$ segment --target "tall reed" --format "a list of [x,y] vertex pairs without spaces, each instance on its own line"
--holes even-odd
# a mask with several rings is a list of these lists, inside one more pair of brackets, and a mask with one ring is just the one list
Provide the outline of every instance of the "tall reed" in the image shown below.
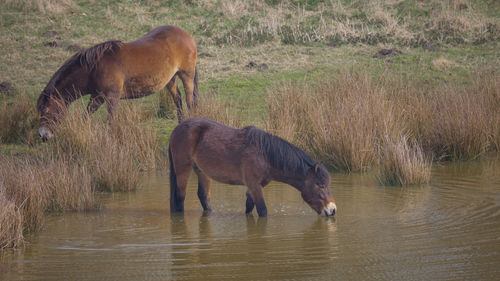
[[44,217],[47,212],[76,210],[81,211],[92,209],[97,207],[93,194],[94,190],[91,184],[91,176],[85,168],[66,159],[47,159],[43,160],[23,159],[18,159],[7,157],[0,157],[0,202],[0,208],[2,227],[0,234],[0,247],[17,246],[22,239],[22,231],[35,231],[42,226]]
[[466,160],[476,158],[490,151],[499,151],[500,132],[500,83],[498,74],[476,73],[471,75],[470,81],[467,85],[445,84],[436,87],[424,92],[415,88],[410,88],[406,95],[399,95],[396,100],[401,108],[396,114],[406,123],[410,133],[420,144],[425,151],[433,154],[436,160]]
[[16,247],[22,243],[23,239],[23,218],[21,213],[19,209],[15,204],[15,203],[6,198],[4,192],[4,188],[0,182],[0,249]]
[[224,101],[215,95],[211,94],[208,94],[201,97],[198,106],[196,110],[192,115],[194,117],[198,117],[211,119],[229,126],[236,127],[241,127],[245,125],[244,117],[242,119],[241,113],[236,105],[228,101]]
[[149,120],[143,120],[141,112],[136,108],[123,103],[110,125],[99,117],[91,118],[83,116],[76,108],[69,111],[66,117],[58,125],[54,137],[40,154],[34,159],[3,157],[0,160],[0,222],[2,227],[0,233],[0,248],[18,246],[22,241],[22,231],[35,231],[39,229],[47,212],[75,210],[79,211],[97,208],[94,194],[95,190],[112,191],[126,191],[136,189],[139,185],[140,171],[155,169],[159,153],[157,135]]
[[[303,83],[281,83],[269,92],[268,99],[269,114],[267,124],[268,129],[304,148],[316,157],[335,169],[350,171],[365,171],[383,163],[375,161],[380,155],[378,149],[383,148],[385,156],[389,152],[400,151],[399,156],[409,157],[408,161],[412,163],[418,162],[426,168],[425,159],[412,152],[416,149],[436,160],[464,160],[476,158],[489,151],[499,151],[500,114],[498,110],[500,103],[499,75],[487,75],[471,74],[471,82],[466,86],[447,83],[425,88],[407,81],[402,77],[391,78],[390,72],[376,77],[363,71],[346,71],[339,75],[327,76],[320,80]],[[399,140],[403,135],[408,136],[406,141]],[[391,161],[395,166],[405,162]],[[417,181],[408,176],[409,183]],[[425,169],[421,168],[421,174],[426,174]],[[413,165],[415,170],[420,165]]]
[[365,171],[371,167],[375,158],[376,148],[381,136],[399,130],[398,125],[392,115],[392,104],[387,101],[384,89],[374,82],[368,74],[350,73],[344,73],[336,78],[330,78],[316,84],[295,84],[279,85],[277,91],[269,94],[268,102],[270,114],[268,124],[269,129],[280,135],[305,148],[316,157],[335,169],[355,172],[360,171]]
[[388,137],[386,137],[378,152],[377,163],[377,171],[376,176],[379,182],[384,185],[397,185],[404,186],[416,184],[428,183],[430,180],[432,163],[429,157],[426,157],[420,145],[415,142],[410,143],[407,137],[403,135],[396,140],[392,140]]
[[51,143],[50,152],[57,157],[67,157],[73,161],[79,163],[87,168],[92,176],[92,182],[99,190],[112,191],[127,191],[135,189],[139,184],[139,175],[141,171],[155,169],[158,157],[159,144],[156,131],[150,124],[151,120],[142,120],[139,110],[123,102],[111,123],[86,117],[74,112],[68,115],[61,123],[57,129],[55,139]]

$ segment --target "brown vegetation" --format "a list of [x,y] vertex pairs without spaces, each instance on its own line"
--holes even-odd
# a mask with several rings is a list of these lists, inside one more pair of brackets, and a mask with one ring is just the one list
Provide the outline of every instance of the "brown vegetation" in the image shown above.
[[380,85],[373,81],[372,77],[366,74],[357,74],[348,72],[335,78],[329,77],[316,85],[310,84],[295,84],[281,85],[278,90],[269,94],[269,110],[270,114],[268,127],[277,134],[295,143],[304,148],[331,167],[337,170],[355,171],[365,171],[373,165],[376,149],[383,136],[400,130],[392,113],[392,104],[385,97],[386,93]]
[[127,191],[135,189],[138,185],[140,172],[156,168],[159,146],[156,132],[151,125],[151,120],[142,120],[142,115],[140,111],[129,104],[123,103],[110,126],[106,121],[85,117],[79,112],[73,112],[64,119],[58,127],[54,141],[50,142],[49,153],[60,158],[67,158],[86,167],[92,175],[92,183],[98,190],[109,191]]
[[15,203],[7,199],[4,193],[3,183],[0,182],[0,249],[8,248],[17,246],[22,242],[23,236],[22,234],[23,230],[23,218],[19,209],[15,204]]
[[400,185],[405,186],[409,185],[427,183],[430,181],[431,171],[431,161],[424,153],[419,144],[414,141],[411,145],[405,135],[394,141],[389,138],[385,138],[385,139],[378,151],[377,163],[377,178],[380,183],[384,185]]
[[[317,84],[307,83],[284,84],[277,86],[278,90],[270,91],[268,101],[269,109],[268,128],[276,133],[304,148],[333,168],[348,171],[364,171],[374,167],[378,164],[387,165],[384,161],[377,163],[376,158],[382,155],[390,158],[392,153],[407,157],[408,163],[420,163],[411,166],[415,168],[421,166],[423,170],[427,169],[426,158],[431,157],[437,160],[450,160],[473,159],[489,151],[498,151],[500,116],[498,110],[500,102],[500,89],[497,75],[476,75],[468,86],[445,84],[426,89],[402,80],[388,78],[383,74],[378,80],[364,72],[346,72],[333,78],[329,77]],[[412,183],[421,181],[416,179],[401,179],[401,183]],[[389,162],[395,165],[404,163],[399,160]],[[409,137],[402,140],[403,134]]]
[[24,0],[20,1],[16,0],[2,0],[0,2],[4,5],[12,7],[29,11],[35,11],[39,12],[43,14],[62,14],[67,13],[71,11],[77,7],[73,0]]
[[34,99],[23,93],[18,95],[17,95],[15,99],[7,98],[0,102],[0,143],[11,143],[15,142],[32,143],[37,136],[34,133],[34,128],[39,124],[34,101]]
[[23,230],[28,231],[34,231],[41,227],[45,214],[50,211],[88,210],[96,207],[93,194],[94,190],[91,185],[91,177],[86,168],[63,159],[38,160],[18,159],[4,157],[0,158],[0,202],[0,210],[2,225],[0,233],[0,248],[15,246],[21,242]]
[[[235,44],[250,45],[272,40],[277,37],[285,44],[291,44],[313,42],[328,42],[335,45],[347,43],[359,43],[372,44],[396,42],[401,45],[423,45],[431,43],[449,43],[482,42],[497,40],[500,35],[500,27],[497,21],[481,16],[477,8],[477,3],[473,3],[461,1],[390,1],[373,1],[255,1],[251,4],[247,1],[235,1],[229,2],[223,1],[222,5],[216,1],[208,1],[202,5],[207,8],[238,24],[226,32],[218,34],[215,39],[216,44]],[[207,27],[206,34],[212,31]]]
[[47,212],[52,211],[89,210],[97,207],[94,195],[95,190],[102,191],[128,191],[138,188],[140,171],[155,169],[159,153],[157,133],[146,120],[142,120],[140,112],[124,103],[111,126],[104,121],[85,118],[76,108],[60,123],[55,137],[43,151],[33,159],[21,159],[4,156],[0,160],[0,209],[2,228],[0,235],[0,248],[16,246],[22,241],[22,231],[33,231],[39,229]]
[[233,103],[226,101],[221,100],[220,98],[212,94],[208,94],[201,97],[199,105],[197,109],[193,114],[194,116],[199,117],[211,119],[226,125],[239,128],[245,125],[248,121],[245,122],[238,112],[238,107]]

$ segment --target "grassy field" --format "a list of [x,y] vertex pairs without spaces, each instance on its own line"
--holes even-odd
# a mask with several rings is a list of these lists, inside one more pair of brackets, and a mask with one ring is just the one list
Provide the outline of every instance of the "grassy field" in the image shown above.
[[[103,107],[88,121],[78,118],[87,98],[71,107],[72,116],[63,122],[53,141],[42,143],[37,136],[36,99],[51,77],[64,61],[77,51],[111,39],[131,41],[159,25],[179,25],[193,35],[198,47],[198,64],[201,105],[196,115],[211,118],[233,126],[257,125],[298,145],[328,165],[332,170],[354,172],[375,170],[381,184],[409,185],[429,181],[431,164],[436,161],[475,159],[500,150],[500,4],[497,0],[393,0],[389,1],[331,0],[246,1],[212,0],[161,1],[147,0],[100,1],[52,0],[0,0],[0,203],[0,248],[18,246],[22,240],[23,231],[39,229],[45,212],[89,209],[98,206],[91,195],[97,191],[125,191],[137,188],[140,171],[163,168],[163,156],[170,132],[177,123],[171,100],[164,91],[140,100],[123,101],[120,106],[122,126],[107,126],[106,111]],[[48,173],[52,181],[30,184]],[[61,192],[62,184],[69,187]]]

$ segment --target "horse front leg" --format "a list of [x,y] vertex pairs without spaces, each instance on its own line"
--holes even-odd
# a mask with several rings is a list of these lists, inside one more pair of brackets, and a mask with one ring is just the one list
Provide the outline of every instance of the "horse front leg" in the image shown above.
[[247,190],[246,195],[247,199],[246,200],[246,208],[245,212],[246,214],[250,214],[253,210],[255,205],[253,200],[249,192]]
[[105,101],[104,97],[103,97],[99,95],[92,95],[90,99],[86,109],[86,112],[85,117],[87,117],[94,113]]
[[[262,187],[261,185],[256,183],[257,184],[253,184],[247,185],[248,189],[248,192],[257,210],[258,215],[261,217],[266,217],[267,215],[267,209],[263,195]],[[249,201],[248,196],[247,199],[247,212],[249,207],[251,207],[250,212],[253,207]]]
[[115,113],[116,113],[118,103],[120,98],[120,94],[118,93],[113,92],[109,94],[107,98],[105,98],[105,101],[107,105],[108,117],[108,121],[111,125],[113,122]]

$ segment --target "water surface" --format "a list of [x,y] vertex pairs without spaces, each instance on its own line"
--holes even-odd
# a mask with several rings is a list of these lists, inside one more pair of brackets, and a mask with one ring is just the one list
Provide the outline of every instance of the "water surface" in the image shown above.
[[302,200],[299,193],[290,186],[274,183],[264,189],[269,217],[262,219],[244,215],[245,188],[214,183],[212,189],[212,214],[203,215],[196,194],[196,182],[194,173],[188,191],[184,215],[169,215],[168,175],[145,175],[143,188],[136,192],[107,195],[102,199],[104,210],[87,213],[70,213],[49,217],[42,232],[27,237],[27,246],[23,249],[5,252],[0,259],[0,280],[157,280],[161,279],[194,280],[388,280],[497,280],[500,275],[500,165],[498,160],[468,163],[460,163],[434,169],[431,185],[399,188],[379,186],[373,176],[332,174],[332,192],[337,202],[338,212],[334,218],[319,217]]

